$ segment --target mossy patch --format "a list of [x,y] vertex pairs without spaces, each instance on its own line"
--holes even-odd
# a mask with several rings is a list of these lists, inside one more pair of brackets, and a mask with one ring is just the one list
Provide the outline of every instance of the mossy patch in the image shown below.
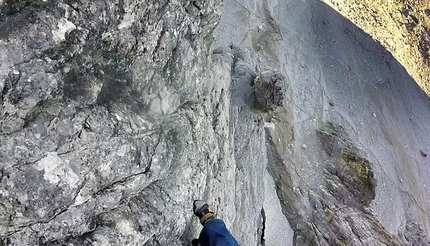
[[348,166],[349,167],[353,170],[354,170],[359,182],[360,187],[365,188],[372,192],[373,193],[372,198],[373,199],[374,198],[374,194],[375,184],[374,175],[370,165],[370,162],[366,159],[363,158],[359,156],[349,148],[342,148],[341,151],[341,156],[342,160],[346,162]]
[[380,240],[387,245],[402,245],[399,241],[390,234],[375,217],[373,214],[364,213],[364,216],[365,214],[367,220],[370,224],[374,230],[376,233],[377,231]]
[[326,124],[322,126],[318,131],[317,129],[317,135],[319,139],[323,149],[329,156],[333,156],[337,149],[339,149],[335,146],[338,145],[337,142],[345,142],[348,138],[346,133],[342,126],[329,122],[326,123]]
[[[355,146],[342,126],[328,122],[316,132],[317,134],[323,150],[329,155],[331,161],[327,168],[330,174],[337,176],[350,193],[352,193],[355,199],[348,199],[349,204],[359,207],[363,205],[369,205],[371,201],[375,198],[375,189],[376,183],[370,162],[366,158],[361,157],[359,149]],[[341,192],[338,196],[344,196],[345,194]],[[343,197],[338,198],[344,199]]]
[[341,151],[340,155],[341,159],[340,169],[338,173],[339,178],[343,181],[344,185],[358,198],[359,202],[365,205],[369,205],[371,201],[375,198],[375,189],[376,183],[372,169],[368,160],[361,157],[355,152],[352,149],[344,147]]
[[254,87],[255,101],[254,106],[258,109],[264,112],[270,112],[283,105],[284,96],[284,92],[281,86],[286,83],[284,82],[285,76],[280,73],[281,72],[268,70],[269,71],[264,71],[259,74],[258,75],[253,82]]

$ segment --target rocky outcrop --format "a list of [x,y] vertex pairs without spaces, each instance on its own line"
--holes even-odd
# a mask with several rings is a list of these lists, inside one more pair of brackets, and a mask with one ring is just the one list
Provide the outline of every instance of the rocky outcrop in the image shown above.
[[[385,49],[353,24],[319,1],[287,1],[282,3],[274,1],[243,1],[227,2],[220,22],[214,34],[214,45],[227,45],[233,41],[252,48],[255,54],[257,67],[281,72],[285,79],[281,81],[284,98],[282,106],[264,114],[268,171],[273,179],[281,209],[274,212],[275,216],[269,213],[276,206],[264,204],[264,225],[266,229],[273,225],[284,229],[264,232],[266,245],[280,245],[272,238],[295,232],[283,240],[294,245],[413,245],[421,236],[409,237],[410,223],[416,223],[426,237],[429,230],[427,179],[422,174],[428,170],[427,159],[421,153],[430,142],[427,136],[428,128],[422,119],[429,120],[429,99],[402,67]],[[277,218],[282,213],[287,218],[290,228],[281,227]],[[225,38],[227,32],[231,37]]]
[[274,180],[283,211],[295,233],[294,238],[294,245],[403,245],[399,238],[390,234],[378,220],[369,206],[375,195],[376,182],[370,162],[359,155],[359,151],[345,132],[342,127],[328,122],[317,133],[322,148],[327,155],[323,171],[324,175],[322,184],[317,188],[307,191],[295,186],[292,177],[291,171],[282,164],[287,162],[283,157],[277,143],[273,140],[278,134],[275,130],[267,131],[268,154],[269,158],[268,169]]
[[411,221],[408,221],[405,229],[404,236],[409,245],[422,245],[422,246],[430,244],[430,241],[427,234],[425,232],[420,225],[415,222]]
[[257,75],[256,79],[253,83],[254,87],[255,99],[255,107],[263,111],[273,111],[277,108],[283,105],[284,99],[282,88],[283,81],[284,77],[280,72],[267,70],[269,71],[264,71]]
[[389,50],[424,90],[430,96],[430,78],[429,74],[430,58],[430,6],[426,0],[397,0],[389,2],[367,0],[363,1],[347,0],[349,1],[325,0],[331,6],[353,22]]
[[350,22],[319,1],[254,1],[250,0],[222,1],[141,1],[127,0],[109,1],[66,0],[62,1],[0,1],[0,88],[1,94],[0,129],[0,245],[186,245],[199,234],[201,226],[192,213],[192,200],[207,199],[241,245],[426,245],[430,228],[428,194],[428,157],[430,142],[426,122],[430,122],[430,101],[396,60],[382,47]]
[[220,149],[208,129],[212,129],[212,117],[202,117],[206,113],[212,114],[212,104],[206,112],[202,102],[209,89],[204,71],[208,69],[208,56],[211,33],[217,22],[219,14],[219,1],[120,1],[4,1],[1,6],[1,70],[0,90],[2,94],[0,124],[1,181],[0,230],[3,245],[110,244],[179,245],[191,215],[189,211],[191,201],[203,196],[210,164],[218,160],[216,149]]

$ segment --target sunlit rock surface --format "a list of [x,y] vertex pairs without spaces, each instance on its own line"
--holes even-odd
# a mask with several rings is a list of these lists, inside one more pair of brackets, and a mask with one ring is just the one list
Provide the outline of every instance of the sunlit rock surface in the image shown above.
[[325,4],[317,0],[259,1],[254,0],[220,1],[0,1],[0,82],[1,100],[0,123],[0,245],[186,245],[199,234],[201,226],[192,213],[192,200],[207,199],[241,245],[427,245],[430,229],[429,204],[430,134],[430,100],[392,55],[356,26]]
[[392,0],[388,1],[382,0],[323,0],[353,22],[389,50],[394,56],[406,69],[424,91],[430,96],[430,2],[426,0]]
[[[257,56],[257,67],[262,70],[269,68],[278,69],[285,77],[284,107],[265,115],[267,147],[268,169],[274,179],[282,210],[295,234],[292,241],[298,245],[377,245],[384,244],[393,245],[408,244],[415,245],[423,237],[422,244],[426,245],[430,227],[428,182],[429,164],[428,153],[430,130],[426,122],[430,121],[430,105],[429,99],[391,54],[356,26],[319,1],[229,1],[224,8],[224,13],[214,35],[214,46],[235,43],[252,48]],[[409,237],[415,223],[419,224],[421,236]],[[270,217],[264,221],[271,224]]]

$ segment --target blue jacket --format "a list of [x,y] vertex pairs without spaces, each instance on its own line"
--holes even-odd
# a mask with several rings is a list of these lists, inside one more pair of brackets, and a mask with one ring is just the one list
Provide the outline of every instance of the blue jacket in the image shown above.
[[205,223],[199,237],[199,241],[201,246],[238,246],[237,242],[231,234],[226,227],[224,222],[219,219],[211,219]]

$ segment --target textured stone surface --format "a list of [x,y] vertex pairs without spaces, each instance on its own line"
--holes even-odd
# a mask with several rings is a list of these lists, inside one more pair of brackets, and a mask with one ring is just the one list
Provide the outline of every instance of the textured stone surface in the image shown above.
[[211,162],[218,161],[218,143],[213,142],[212,117],[212,104],[203,107],[203,96],[210,85],[204,82],[211,33],[218,19],[218,1],[60,1],[56,2],[40,1],[6,1],[1,8],[1,87],[2,94],[1,117],[1,227],[2,243],[13,245],[83,244],[106,245],[179,245],[191,215],[188,210],[190,201],[203,196]]
[[264,71],[258,74],[256,78],[253,83],[254,89],[255,99],[255,103],[256,107],[263,111],[272,111],[279,107],[283,105],[284,98],[282,88],[282,84],[286,83],[282,81],[285,77],[280,73],[276,71],[268,71]]
[[[429,129],[426,124],[430,119],[430,103],[428,98],[400,64],[379,44],[349,21],[319,1],[262,1],[242,0],[226,2],[223,15],[214,35],[214,47],[233,43],[249,47],[255,52],[257,67],[262,70],[275,69],[285,75],[284,86],[284,106],[264,115],[266,129],[268,169],[273,178],[282,210],[294,232],[292,240],[296,245],[379,245],[383,244],[394,245],[414,244],[414,240],[405,237],[406,224],[417,223],[427,238],[430,231],[429,227],[428,158],[420,152],[428,153]],[[266,218],[265,223],[277,223],[275,219]],[[265,206],[264,211],[277,208]],[[266,240],[265,245],[275,245]],[[330,131],[333,127],[342,131]],[[330,133],[321,135],[321,130]],[[290,229],[285,229],[287,235]]]
[[202,229],[191,208],[193,199],[206,199],[214,208],[216,215],[223,220],[241,245],[278,245],[281,238],[286,243],[297,245],[427,245],[430,230],[428,185],[430,133],[426,122],[430,122],[430,100],[401,66],[384,48],[347,20],[319,1],[287,0],[252,0],[222,1],[139,1],[129,0],[107,1],[0,1],[0,83],[1,99],[0,122],[0,245],[187,245]]
[[430,75],[429,71],[430,61],[430,3],[426,0],[392,0],[388,1],[380,0],[366,0],[362,1],[348,0],[324,0],[329,4],[347,18],[353,22],[389,50],[394,56],[405,68],[427,94],[430,95]]

